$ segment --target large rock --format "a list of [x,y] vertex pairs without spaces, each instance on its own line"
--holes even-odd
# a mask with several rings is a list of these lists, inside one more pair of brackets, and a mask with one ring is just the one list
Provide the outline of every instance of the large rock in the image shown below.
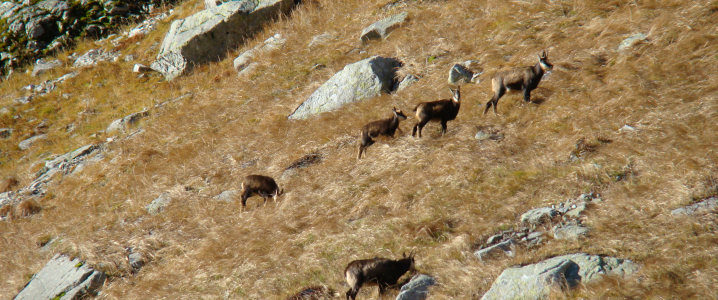
[[86,295],[92,295],[96,294],[98,289],[104,284],[106,278],[105,274],[87,267],[77,258],[72,260],[58,254],[53,257],[45,266],[41,271],[34,275],[29,283],[14,299],[17,300],[28,300],[49,299],[70,300],[79,299]]
[[228,50],[235,48],[243,41],[246,35],[258,29],[265,21],[282,13],[288,12],[294,4],[293,0],[244,0],[240,1],[231,1],[214,8],[203,10],[185,19],[174,21],[163,42],[156,61],[152,63],[151,67],[165,75],[170,80],[188,71],[195,65],[218,60],[224,57]]
[[371,25],[363,30],[361,34],[361,40],[364,42],[374,39],[380,39],[385,37],[394,29],[398,27],[403,23],[404,23],[408,15],[408,12],[404,12],[399,14],[383,19]]
[[718,209],[718,197],[712,197],[691,205],[676,209],[672,210],[672,214],[676,216],[685,215],[692,215],[705,213],[713,211]]
[[428,275],[421,274],[413,277],[411,279],[408,283],[402,286],[400,293],[395,300],[423,300],[427,298],[430,287],[438,284],[436,280],[432,277]]
[[305,119],[315,114],[337,109],[347,104],[356,102],[360,100],[380,95],[383,92],[390,92],[393,88],[396,71],[402,64],[397,59],[374,56],[348,65],[341,71],[336,74],[320,87],[303,103],[289,116],[289,119]]
[[503,299],[546,299],[551,290],[559,290],[576,287],[580,283],[588,283],[598,279],[604,275],[611,275],[621,277],[625,277],[637,271],[638,265],[629,260],[578,253],[551,258],[538,263],[519,267],[512,267],[504,270],[487,293],[483,295],[482,300]]

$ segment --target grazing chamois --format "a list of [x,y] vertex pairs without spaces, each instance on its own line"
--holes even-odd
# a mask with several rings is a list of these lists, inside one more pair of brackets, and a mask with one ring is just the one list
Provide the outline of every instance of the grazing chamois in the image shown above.
[[356,260],[349,263],[344,272],[346,281],[350,288],[346,293],[347,300],[355,300],[359,290],[362,285],[378,285],[380,297],[384,293],[389,286],[396,285],[398,280],[402,276],[408,271],[414,271],[415,264],[414,253],[410,253],[408,257],[404,254],[403,258],[398,260],[392,260],[384,258],[377,258],[362,260]]
[[258,195],[264,198],[264,202],[266,205],[267,198],[272,197],[275,202],[277,197],[283,194],[283,189],[280,189],[274,179],[270,177],[261,175],[247,175],[242,182],[242,190],[241,197],[242,211],[246,206],[247,199],[253,195]]
[[447,122],[455,119],[460,109],[460,86],[457,86],[456,90],[449,88],[454,96],[450,99],[445,99],[428,102],[423,102],[417,105],[413,110],[416,114],[416,116],[419,121],[414,126],[412,130],[412,136],[415,136],[418,127],[418,134],[421,139],[421,131],[426,124],[431,121],[440,121],[442,128],[441,133],[445,135],[447,128]]
[[530,94],[532,90],[536,89],[545,72],[551,70],[554,66],[548,61],[547,53],[544,49],[538,56],[540,61],[534,66],[521,67],[500,71],[492,78],[492,89],[494,94],[491,100],[487,102],[484,114],[493,106],[493,110],[497,115],[497,104],[499,99],[508,91],[523,91],[524,101],[530,102]]
[[362,153],[366,153],[366,148],[367,148],[376,142],[372,138],[382,135],[386,136],[393,137],[397,129],[401,130],[399,124],[401,120],[405,120],[407,116],[403,114],[401,110],[397,110],[394,106],[393,111],[394,115],[390,118],[371,122],[364,125],[362,129],[361,140],[359,150],[358,159],[361,159]]

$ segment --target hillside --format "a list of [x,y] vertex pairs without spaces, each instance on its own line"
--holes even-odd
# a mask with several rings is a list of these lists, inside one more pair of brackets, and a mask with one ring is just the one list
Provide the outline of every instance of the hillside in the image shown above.
[[[18,179],[13,192],[32,183],[47,162],[87,144],[102,144],[98,160],[76,172],[55,175],[42,194],[32,196],[43,210],[28,216],[0,220],[0,299],[12,299],[56,253],[72,255],[108,275],[98,299],[283,299],[309,285],[325,285],[345,296],[344,269],[351,260],[379,257],[397,258],[414,250],[418,271],[435,277],[439,284],[430,290],[430,299],[481,299],[504,269],[565,254],[584,253],[628,259],[640,265],[637,273],[624,279],[613,277],[549,296],[553,299],[715,299],[718,286],[718,225],[715,212],[678,217],[670,211],[718,195],[718,153],[715,146],[718,129],[718,2],[665,0],[623,1],[561,0],[552,1],[446,0],[302,1],[291,13],[271,22],[219,61],[197,66],[187,74],[169,81],[155,73],[140,75],[131,71],[134,63],[151,64],[172,22],[204,9],[204,0],[180,1],[168,17],[158,22],[155,30],[118,45],[86,39],[56,57],[64,64],[37,77],[18,71],[0,84],[0,128],[14,129],[0,144],[0,179]],[[287,119],[315,90],[347,65],[375,55],[395,58],[404,63],[399,75],[412,74],[420,79],[404,90],[378,96],[303,120]],[[589,204],[581,221],[591,230],[580,240],[558,240],[547,234],[537,247],[518,247],[513,255],[480,262],[473,254],[493,235],[509,230],[523,230],[521,215],[530,209],[554,205],[589,192],[601,198]],[[443,136],[437,123],[427,124],[420,139],[411,136],[415,104],[452,97],[446,80],[452,65],[469,60],[479,61],[478,83],[461,85],[461,111]],[[482,112],[492,95],[490,79],[500,69],[534,65],[545,48],[554,67],[532,94],[533,103],[524,103],[518,93],[502,97],[496,114]],[[252,196],[244,213],[238,201],[218,201],[214,197],[227,190],[240,190],[242,178],[250,173],[273,176],[285,192],[276,203]],[[356,157],[361,127],[367,122],[389,117],[394,106],[410,117],[399,126],[404,131],[394,139],[381,138],[360,161]],[[233,65],[234,58],[278,33],[287,40],[281,49],[256,56],[257,67],[239,76]],[[407,11],[410,19],[383,39],[362,44],[360,32],[375,21]],[[74,68],[72,58],[96,48],[114,50],[135,60],[104,61],[90,67]],[[15,100],[28,94],[21,88],[75,71],[79,74],[25,104]],[[123,132],[104,131],[113,120],[148,109],[150,115]],[[163,194],[172,199],[162,213],[149,214],[145,207]],[[127,261],[130,252],[142,253],[147,263],[137,272]],[[639,32],[647,39],[619,52],[619,43]],[[42,132],[48,136],[23,151],[17,144]],[[359,299],[377,298],[376,287],[363,287]],[[284,170],[306,156],[317,157],[301,168]],[[332,37],[323,44],[308,46],[315,36],[327,33]],[[492,138],[476,139],[477,132],[488,132]],[[547,233],[553,224],[538,226]]]

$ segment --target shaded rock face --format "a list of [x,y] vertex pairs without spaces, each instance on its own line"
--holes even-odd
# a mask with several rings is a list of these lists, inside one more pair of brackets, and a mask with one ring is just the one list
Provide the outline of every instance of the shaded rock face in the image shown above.
[[313,115],[338,109],[346,104],[353,103],[361,100],[380,95],[383,92],[388,93],[393,91],[397,69],[403,65],[397,59],[375,56],[358,62],[348,65],[341,71],[336,74],[320,87],[303,103],[289,116],[289,119],[306,119]]
[[433,277],[423,274],[413,276],[408,283],[402,286],[400,293],[395,300],[423,300],[427,298],[429,291],[429,287],[439,284]]
[[155,62],[150,67],[164,74],[166,78],[170,80],[190,70],[195,65],[201,64],[222,59],[228,50],[235,48],[241,44],[245,37],[260,28],[263,23],[283,13],[287,13],[294,5],[292,0],[264,0],[260,1],[249,0],[231,1],[214,8],[203,10],[183,20],[177,20],[172,23],[170,30],[166,36]]
[[52,299],[69,300],[78,299],[86,295],[95,295],[105,282],[106,276],[105,274],[87,267],[77,258],[72,260],[58,254],[53,257],[45,266],[41,271],[34,275],[28,285],[13,299],[20,300]]
[[79,1],[44,0],[45,1],[0,2],[0,31],[4,37],[14,41],[14,43],[0,43],[0,52],[9,54],[0,58],[0,66],[6,72],[11,68],[18,67],[50,54],[66,46],[78,37],[99,37],[111,33],[111,28],[132,21],[136,21],[160,5],[176,2],[172,0],[137,0],[133,1],[121,0]]
[[375,39],[380,39],[385,37],[393,30],[399,26],[406,21],[409,12],[404,12],[399,14],[383,19],[371,25],[363,30],[361,34],[361,40],[364,42]]
[[547,298],[551,290],[564,290],[573,288],[582,283],[588,283],[596,280],[605,275],[611,275],[621,277],[627,277],[638,270],[638,265],[629,260],[578,253],[551,258],[538,263],[519,267],[512,267],[504,270],[487,293],[483,295],[482,300],[501,299],[543,299]]

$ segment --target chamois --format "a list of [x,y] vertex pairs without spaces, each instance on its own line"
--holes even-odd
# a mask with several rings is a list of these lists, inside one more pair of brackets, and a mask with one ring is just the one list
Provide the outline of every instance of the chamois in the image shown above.
[[531,66],[515,68],[498,72],[492,79],[492,89],[494,94],[491,100],[487,102],[484,114],[493,106],[493,110],[497,115],[497,104],[499,99],[508,91],[515,91],[522,90],[525,102],[530,102],[530,94],[532,90],[536,89],[545,72],[550,70],[554,67],[549,61],[545,49],[538,55],[539,61],[535,66]]
[[362,260],[356,260],[349,263],[344,272],[346,281],[350,287],[346,294],[347,300],[355,300],[360,287],[365,284],[370,285],[379,285],[379,294],[383,295],[385,291],[388,287],[396,284],[400,277],[408,271],[415,271],[414,266],[415,262],[414,257],[414,253],[410,253],[408,257],[404,254],[403,258],[398,260],[392,260],[384,258],[377,258]]
[[361,159],[362,153],[366,153],[366,149],[370,146],[376,142],[372,138],[382,135],[386,136],[393,137],[397,129],[401,130],[399,124],[401,120],[405,120],[407,116],[403,114],[401,110],[397,110],[394,106],[393,111],[394,115],[390,118],[371,122],[364,125],[362,129],[361,140],[359,150],[358,159]]
[[246,206],[247,199],[253,195],[258,195],[264,198],[264,202],[266,205],[267,198],[272,197],[275,202],[277,197],[283,194],[283,189],[280,189],[274,179],[270,177],[261,175],[247,175],[242,182],[242,190],[241,197],[242,211]]
[[428,102],[422,102],[415,107],[413,111],[416,112],[416,116],[419,121],[414,126],[412,130],[412,136],[415,136],[418,127],[418,134],[421,139],[421,131],[426,124],[431,121],[440,121],[442,128],[441,133],[445,135],[447,127],[447,122],[455,119],[460,109],[460,86],[458,86],[456,90],[450,88],[453,95],[452,99],[445,99]]

